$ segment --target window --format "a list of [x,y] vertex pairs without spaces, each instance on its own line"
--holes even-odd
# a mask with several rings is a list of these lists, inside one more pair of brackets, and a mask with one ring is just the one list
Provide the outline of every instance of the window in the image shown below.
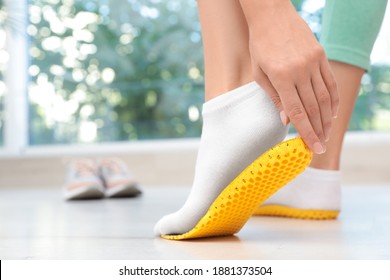
[[41,144],[114,141],[198,136],[201,128],[200,113],[203,86],[201,42],[200,28],[196,16],[196,3],[192,1],[166,0],[123,1],[51,0],[31,0],[29,6],[30,22],[27,33],[31,36],[30,54],[32,59],[29,71],[31,82],[29,89],[30,109],[30,145]]
[[[23,139],[17,144],[10,140],[19,151],[26,146],[99,142],[170,138],[199,137],[201,129],[201,106],[203,102],[203,60],[200,27],[197,17],[196,1],[189,0],[30,0],[0,0],[0,146],[4,139]],[[374,64],[371,71],[364,76],[355,111],[350,124],[350,130],[373,130],[390,131],[390,78],[389,39],[390,15],[388,11],[373,57]],[[307,20],[315,33],[321,31],[321,14],[323,1],[308,1],[300,0],[301,15]],[[26,56],[22,63],[14,63],[23,52],[13,50],[23,45],[10,40],[8,52],[5,45],[6,34],[17,32],[13,26],[21,22],[18,18],[22,10],[28,22],[22,28],[27,34],[21,39],[26,47]],[[21,84],[28,79],[27,88],[19,90],[26,100],[21,99],[4,109],[6,88],[14,93],[14,88],[9,84],[9,80]],[[18,130],[26,133],[14,133],[4,128],[5,115],[17,107],[21,111],[12,113],[18,118]],[[3,80],[7,65],[21,65],[17,78]],[[16,101],[12,94],[8,99]],[[14,7],[20,4],[24,9]]]

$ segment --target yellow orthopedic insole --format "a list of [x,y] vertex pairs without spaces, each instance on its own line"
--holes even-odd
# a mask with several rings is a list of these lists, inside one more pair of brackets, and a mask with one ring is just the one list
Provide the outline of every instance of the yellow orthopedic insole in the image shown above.
[[255,210],[254,215],[259,216],[271,216],[284,217],[300,219],[324,220],[336,219],[339,214],[339,211],[333,210],[308,209],[302,209],[279,205],[262,205]]
[[254,161],[225,188],[211,205],[207,212],[200,220],[193,229],[183,234],[175,235],[161,235],[162,238],[173,240],[178,240],[218,236],[232,235],[240,230],[258,207],[273,194],[303,171],[309,164],[312,157],[312,153],[304,143],[301,138],[296,138],[282,142],[266,152]]

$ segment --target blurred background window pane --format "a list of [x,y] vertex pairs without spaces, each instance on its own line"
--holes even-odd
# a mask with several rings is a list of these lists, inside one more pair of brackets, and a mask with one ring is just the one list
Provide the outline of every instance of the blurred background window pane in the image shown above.
[[196,1],[168,0],[101,0],[97,1],[79,0],[30,0],[29,5],[29,20],[28,33],[31,38],[31,64],[28,70],[31,81],[29,88],[30,112],[30,144],[37,144],[116,141],[163,138],[192,137],[199,136],[201,125],[200,114],[203,97],[203,68],[200,27],[197,18]]
[[[168,0],[29,0],[29,27],[31,64],[28,70],[31,82],[29,86],[30,113],[30,145],[40,144],[121,141],[163,138],[196,137],[201,133],[201,105],[203,101],[203,66],[200,28],[197,17],[196,0]],[[389,36],[381,37],[382,53],[378,55],[378,51],[372,55],[378,57],[371,71],[364,76],[355,111],[350,124],[350,130],[390,130],[390,63],[384,58],[389,56]],[[320,32],[323,1],[300,1],[301,13],[316,34]]]

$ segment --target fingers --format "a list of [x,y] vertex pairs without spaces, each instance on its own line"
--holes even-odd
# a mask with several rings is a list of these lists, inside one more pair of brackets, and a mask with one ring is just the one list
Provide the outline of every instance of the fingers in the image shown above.
[[319,110],[324,138],[323,140],[328,141],[330,136],[330,132],[332,123],[332,107],[330,95],[320,73],[316,73],[312,78],[312,84]]
[[332,116],[337,115],[338,105],[338,95],[334,80],[333,73],[327,68],[329,64],[323,66],[317,65],[318,66],[306,68],[311,70],[291,72],[286,73],[282,71],[270,77],[259,67],[255,67],[253,72],[256,80],[259,84],[268,94],[279,111],[282,122],[285,126],[291,121],[299,134],[312,151],[318,154],[324,153],[326,149],[324,143],[329,139],[332,121]]
[[302,103],[307,116],[312,127],[315,133],[319,139],[321,143],[325,143],[325,133],[323,127],[322,118],[319,104],[317,100],[315,90],[313,90],[312,82],[309,80],[305,80],[307,81],[297,86],[299,96]]
[[[323,143],[325,140],[321,118],[320,111],[317,100],[312,88],[311,82],[309,81],[300,88],[300,95],[294,86],[290,86],[294,83],[278,83],[274,86],[263,71],[258,68],[254,70],[255,75],[255,79],[271,98],[273,102],[280,112],[281,119],[284,125],[286,125],[291,121],[299,134],[300,134],[304,141],[314,153],[322,154],[325,150]],[[303,104],[301,100],[304,100]]]
[[257,83],[261,86],[270,97],[276,108],[279,110],[282,123],[286,126],[290,123],[289,119],[283,108],[283,106],[280,98],[278,93],[266,75],[260,68],[256,68],[253,72],[255,73],[255,79]]
[[297,90],[294,86],[292,86],[279,91],[277,92],[282,92],[281,100],[287,115],[302,138],[312,151],[318,154],[321,154],[325,152],[325,148],[314,129],[308,116],[306,109],[302,103]]
[[279,112],[283,112],[283,107],[278,93],[274,87],[265,73],[259,68],[255,68],[252,73],[254,73],[256,82],[261,86],[270,97],[272,101],[279,111]]
[[332,115],[333,117],[337,117],[338,110],[339,106],[339,97],[337,89],[337,84],[334,76],[332,72],[328,61],[325,57],[325,59],[323,59],[321,63],[320,68],[321,75],[326,87],[330,97],[331,101],[331,107]]

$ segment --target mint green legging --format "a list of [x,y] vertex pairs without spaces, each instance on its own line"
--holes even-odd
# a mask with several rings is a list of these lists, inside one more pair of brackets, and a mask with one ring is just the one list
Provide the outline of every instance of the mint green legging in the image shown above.
[[[370,65],[370,55],[381,25],[386,8],[387,0],[326,0],[326,4],[324,8],[322,20],[322,28],[320,36],[320,42],[324,48],[329,60],[333,60],[351,64],[369,71]],[[293,4],[298,8],[302,5],[303,0],[292,0]],[[316,0],[307,0],[311,2]]]

